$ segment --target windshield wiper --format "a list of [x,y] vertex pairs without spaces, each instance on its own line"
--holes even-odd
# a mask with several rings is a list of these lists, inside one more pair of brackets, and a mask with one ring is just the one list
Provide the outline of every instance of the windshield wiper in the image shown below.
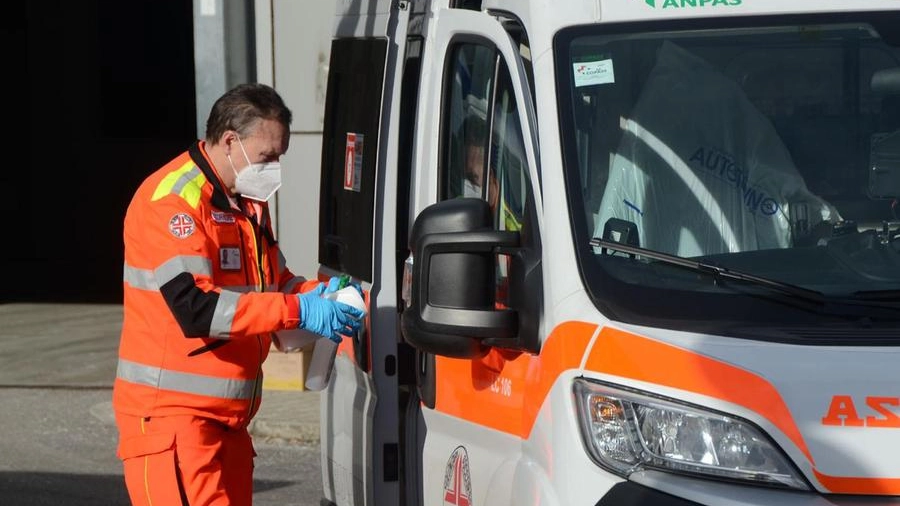
[[644,257],[712,276],[715,279],[728,279],[737,280],[769,288],[801,299],[805,301],[821,305],[827,301],[825,295],[821,292],[796,285],[718,266],[644,248],[606,240],[599,238],[593,238],[590,242],[591,246],[595,248],[607,249],[631,255]]

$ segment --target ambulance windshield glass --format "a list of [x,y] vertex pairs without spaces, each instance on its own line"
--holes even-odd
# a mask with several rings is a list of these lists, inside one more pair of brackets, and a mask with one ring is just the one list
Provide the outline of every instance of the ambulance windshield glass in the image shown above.
[[834,16],[725,19],[685,22],[676,31],[671,23],[655,32],[652,24],[639,25],[646,31],[635,33],[634,26],[578,27],[556,37],[557,76],[567,185],[581,265],[594,299],[611,301],[613,289],[667,289],[675,293],[747,296],[743,289],[688,272],[669,262],[598,245],[602,241],[624,244],[770,280],[845,301],[876,298],[900,304],[900,68],[900,50],[895,39],[900,33],[898,13],[844,13]]

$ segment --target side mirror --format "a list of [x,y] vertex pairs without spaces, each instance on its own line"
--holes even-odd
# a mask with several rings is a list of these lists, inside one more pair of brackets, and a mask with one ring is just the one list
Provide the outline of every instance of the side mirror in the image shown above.
[[514,339],[518,333],[518,316],[515,310],[495,308],[496,254],[514,251],[520,244],[519,232],[494,231],[488,203],[480,199],[463,198],[447,200],[428,207],[416,219],[410,238],[410,248],[413,254],[412,281],[408,304],[402,315],[402,327],[405,339],[421,351],[457,358],[469,358],[483,355],[487,350],[482,340]]

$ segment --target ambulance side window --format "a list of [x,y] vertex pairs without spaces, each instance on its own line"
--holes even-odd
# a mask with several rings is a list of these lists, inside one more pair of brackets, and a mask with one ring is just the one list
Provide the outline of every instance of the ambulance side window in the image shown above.
[[495,228],[502,230],[520,230],[525,206],[530,189],[519,113],[507,65],[493,47],[472,43],[459,43],[451,48],[445,83],[444,110],[444,132],[442,142],[442,153],[440,198],[475,197],[487,200],[494,216]]
[[491,184],[497,187],[488,192],[489,202],[494,213],[495,228],[502,230],[521,231],[524,213],[530,189],[528,182],[525,149],[520,122],[520,118],[510,77],[505,65],[499,68],[493,108],[493,118],[491,132],[491,148],[489,162]]
[[444,137],[442,141],[443,156],[441,186],[441,200],[459,197],[484,197],[483,180],[487,157],[488,135],[488,103],[493,86],[495,61],[497,57],[494,49],[486,46],[471,44],[458,44],[452,48],[448,64],[444,103]]
[[[499,230],[521,231],[525,222],[525,215],[531,190],[519,109],[507,65],[494,47],[466,42],[451,46],[445,78],[441,176],[440,198],[476,197],[488,201],[493,217],[494,227]],[[507,280],[510,259],[500,255],[497,266],[497,305],[508,305]]]

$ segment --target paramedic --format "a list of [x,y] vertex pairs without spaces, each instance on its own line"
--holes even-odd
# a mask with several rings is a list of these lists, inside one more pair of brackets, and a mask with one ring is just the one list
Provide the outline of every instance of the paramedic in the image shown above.
[[[485,153],[486,131],[483,120],[469,118],[465,125],[465,147],[463,197],[485,198],[483,194],[483,186],[485,175]],[[492,211],[496,209],[498,197],[498,187],[495,173],[490,170],[487,199]]]
[[[484,147],[479,145],[473,145],[471,144],[467,146],[466,161],[466,168],[464,186],[464,197],[472,197],[483,198],[482,191],[484,176]],[[495,173],[491,172],[489,176],[488,195],[487,199],[492,210],[496,208],[498,193],[498,187]]]
[[251,505],[254,450],[246,427],[259,408],[262,377],[261,365],[269,352],[273,332],[301,328],[335,341],[358,330],[362,313],[351,307],[319,296],[336,288],[335,278],[328,285],[294,276],[287,268],[273,234],[267,202],[280,185],[280,158],[288,149],[291,113],[275,90],[262,84],[245,84],[228,91],[215,102],[207,120],[205,137],[143,181],[133,197],[124,220],[124,319],[112,400],[119,432],[118,456],[123,460],[125,481],[133,505]]
[[[492,155],[488,171],[488,181],[487,196],[483,195],[483,186],[485,174],[485,153],[483,133],[483,127],[467,128],[465,147],[466,147],[463,192],[463,197],[473,197],[486,199],[490,208],[492,216],[497,221],[496,225],[503,230],[517,231],[521,230],[521,221],[505,200],[500,203],[500,193],[496,168],[493,164],[494,159]],[[499,203],[500,205],[500,215],[497,214]],[[492,148],[492,154],[497,151]]]

